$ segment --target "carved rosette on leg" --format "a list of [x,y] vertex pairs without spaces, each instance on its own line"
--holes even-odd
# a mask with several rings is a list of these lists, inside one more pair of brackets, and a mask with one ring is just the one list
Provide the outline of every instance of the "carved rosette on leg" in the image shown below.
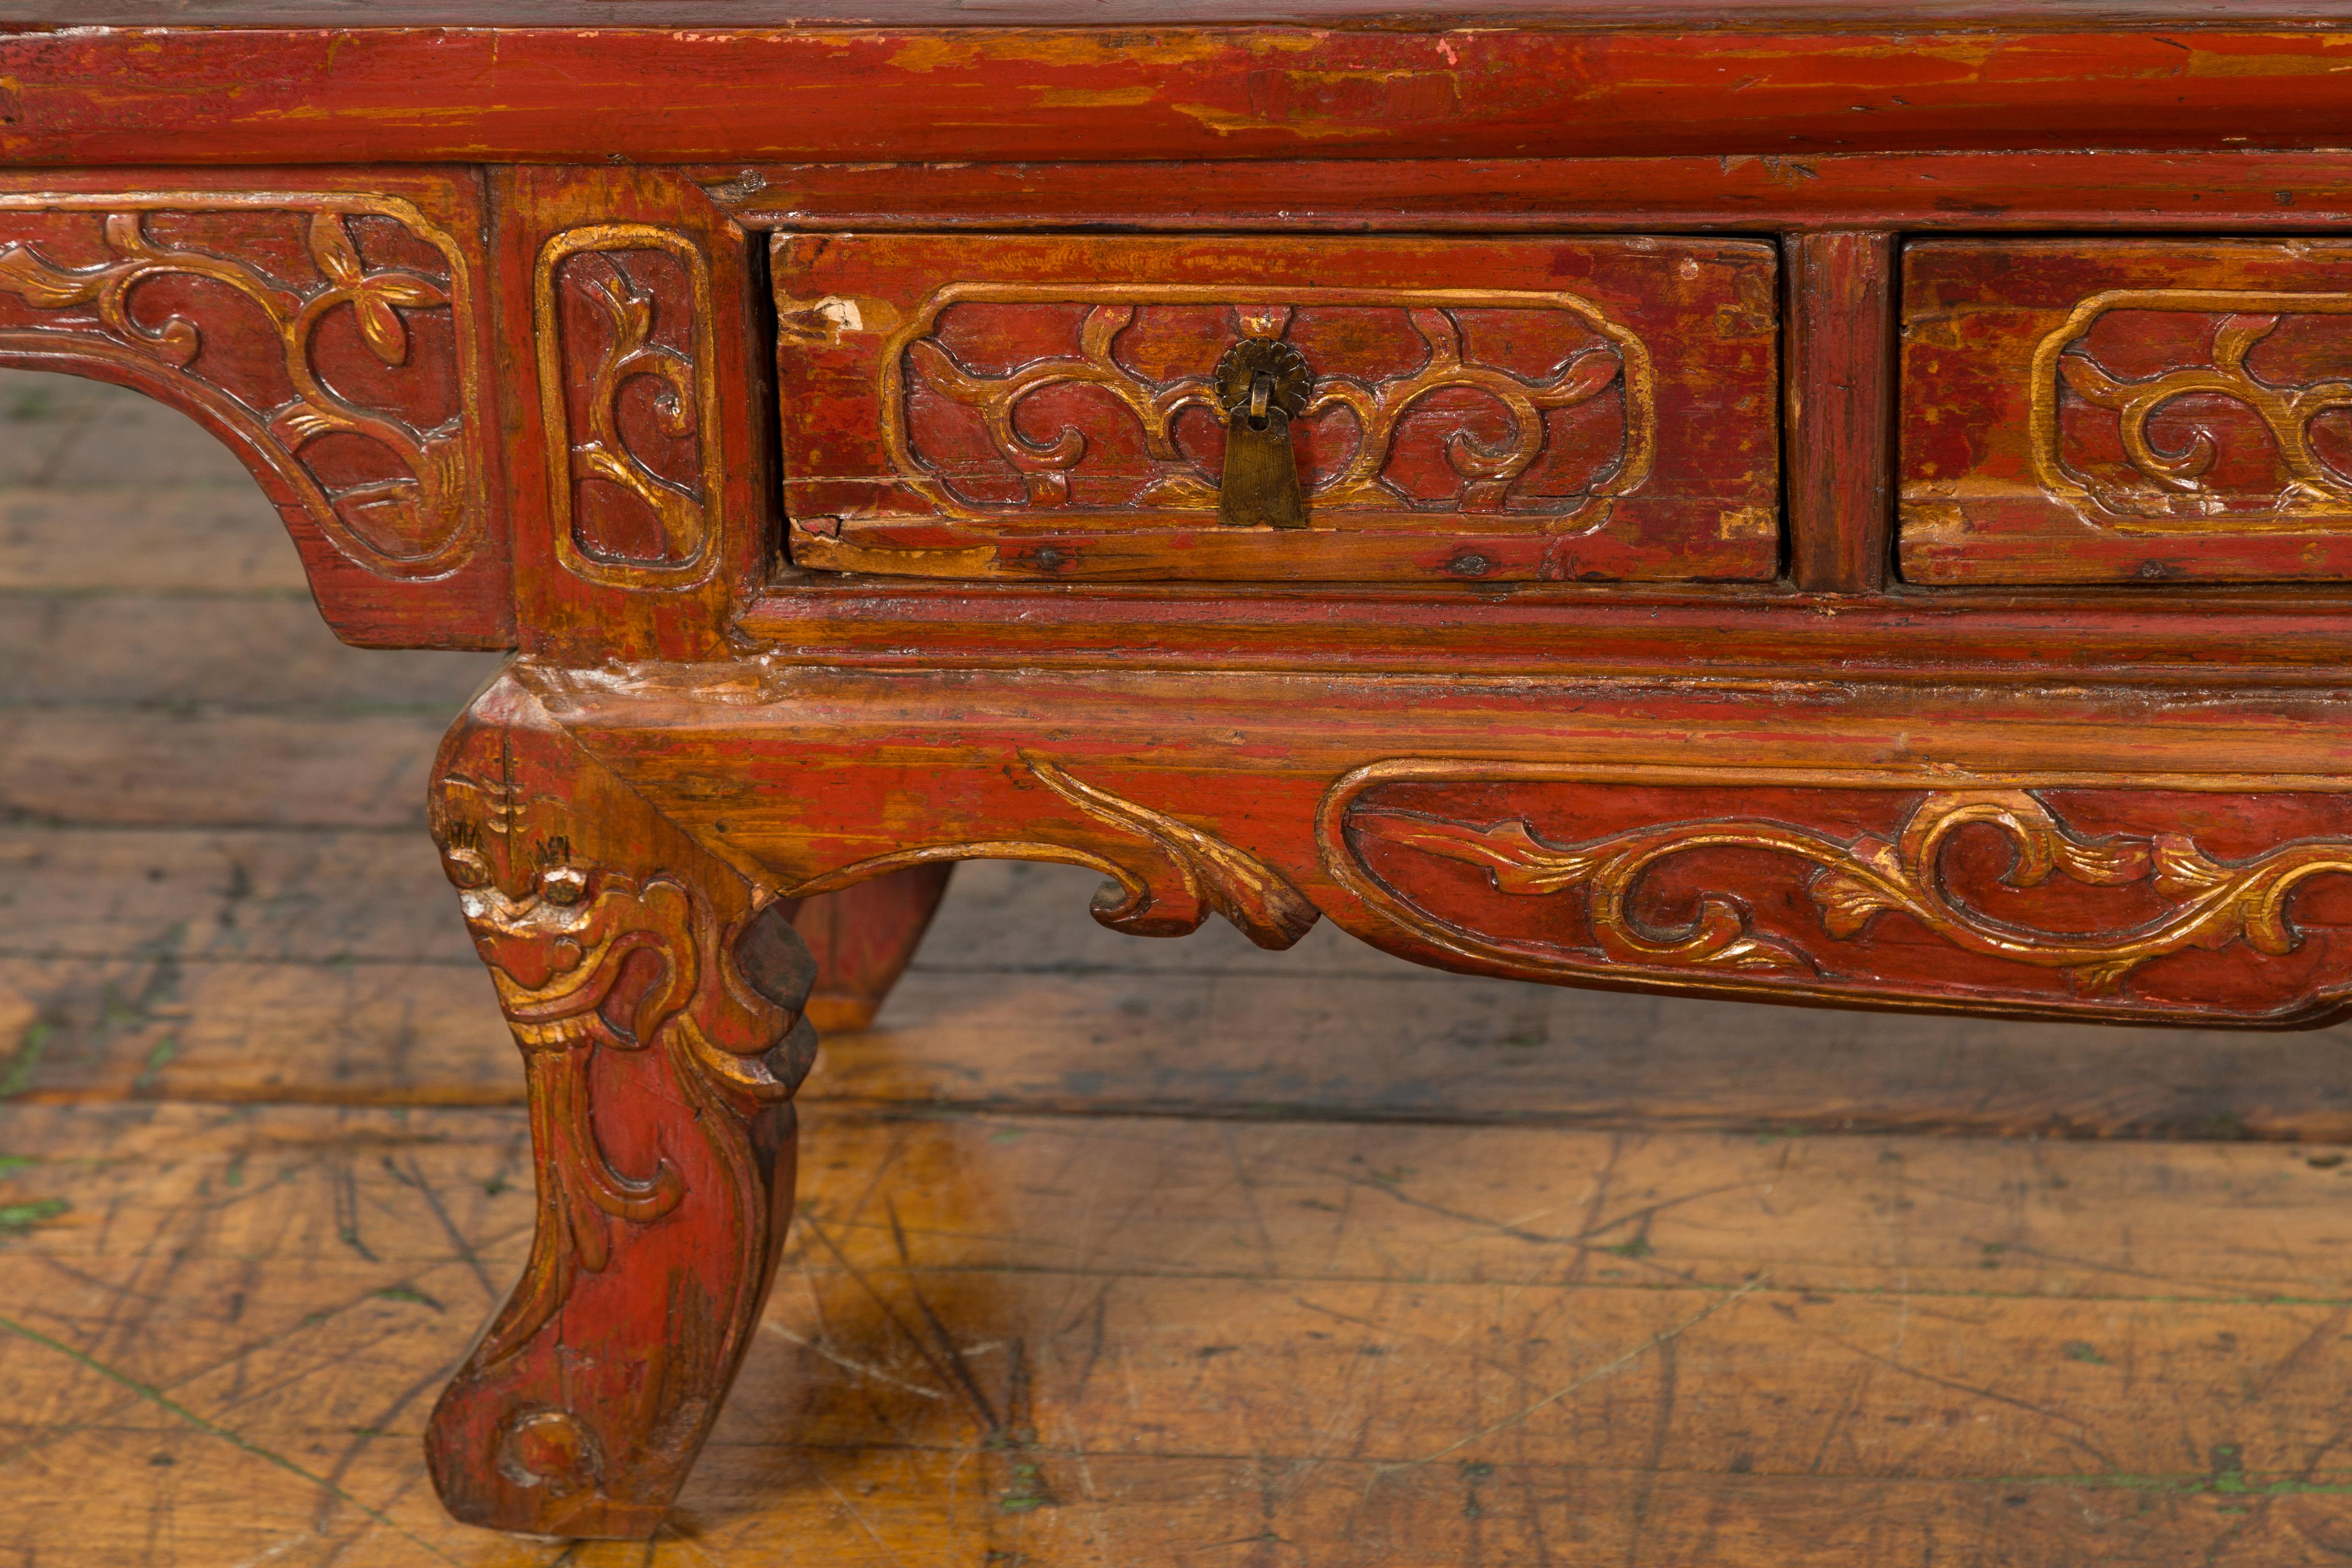
[[435,1410],[427,1447],[436,1485],[452,1512],[474,1524],[552,1535],[640,1538],[657,1526],[709,1427],[757,1320],[789,1207],[793,1176],[793,1094],[813,1058],[815,1036],[802,1014],[814,968],[782,905],[761,906],[750,883],[708,855],[577,749],[525,694],[502,682],[478,701],[446,743],[436,774],[433,827],[526,1066],[539,1205],[536,1236],[522,1279]]

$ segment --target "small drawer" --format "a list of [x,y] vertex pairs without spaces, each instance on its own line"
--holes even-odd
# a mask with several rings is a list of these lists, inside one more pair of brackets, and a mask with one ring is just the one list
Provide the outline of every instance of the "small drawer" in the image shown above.
[[2024,584],[2345,579],[2352,574],[2352,244],[2304,241],[1936,241],[1910,245],[1904,260],[1900,549],[1905,577],[1931,584]]
[[[782,439],[792,560],[801,567],[935,576],[1156,580],[1759,580],[1777,571],[1776,252],[1765,243],[1675,239],[1507,240],[782,235],[774,244]],[[1246,515],[1226,477],[1228,417],[1217,371],[1246,339],[1277,340],[1305,363],[1278,462],[1296,464],[1298,526],[1269,526]]]

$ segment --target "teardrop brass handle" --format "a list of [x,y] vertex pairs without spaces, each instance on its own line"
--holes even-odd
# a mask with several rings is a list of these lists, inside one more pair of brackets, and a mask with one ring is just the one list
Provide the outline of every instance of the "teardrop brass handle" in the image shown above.
[[1307,410],[1316,378],[1303,355],[1286,342],[1250,337],[1234,344],[1220,360],[1214,374],[1216,396],[1226,423],[1226,447],[1220,494],[1219,521],[1223,525],[1305,528],[1307,520],[1289,427],[1290,420]]

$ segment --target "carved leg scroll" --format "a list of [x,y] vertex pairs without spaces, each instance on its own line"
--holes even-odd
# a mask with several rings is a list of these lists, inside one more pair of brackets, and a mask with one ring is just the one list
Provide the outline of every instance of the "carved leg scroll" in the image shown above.
[[818,978],[807,1006],[812,1022],[826,1035],[868,1028],[884,1000],[909,963],[944,894],[954,864],[945,862],[915,867],[802,901],[793,921],[815,957]]
[[435,775],[433,827],[526,1066],[539,1205],[535,1240],[522,1279],[436,1407],[427,1436],[428,1463],[443,1501],[458,1519],[490,1528],[572,1537],[643,1539],[657,1526],[707,1435],[757,1321],[790,1207],[793,1176],[793,1092],[812,1060],[816,1037],[803,1013],[815,967],[783,904],[758,908],[754,889],[588,758],[518,688],[503,681],[480,699],[445,744]]

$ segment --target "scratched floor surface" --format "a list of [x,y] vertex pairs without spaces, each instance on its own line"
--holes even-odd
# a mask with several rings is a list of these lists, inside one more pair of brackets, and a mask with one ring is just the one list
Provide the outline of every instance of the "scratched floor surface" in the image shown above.
[[1084,914],[1092,878],[1058,868],[970,867],[877,1031],[833,1042],[805,1096],[803,1205],[761,1335],[670,1530],[650,1548],[508,1540],[446,1522],[425,1481],[418,1435],[435,1391],[523,1260],[532,1207],[516,1061],[421,832],[421,782],[438,730],[496,659],[339,649],[304,602],[291,549],[245,477],[193,426],[110,388],[0,376],[0,1568],[180,1568],[721,1564],[1404,1568],[1435,1565],[2291,1565],[2352,1561],[2352,1033],[2261,1038],[1767,1012],[1558,992],[1412,971],[1321,929],[1290,954],[1265,955],[1223,930],[1165,944],[1111,936]]

